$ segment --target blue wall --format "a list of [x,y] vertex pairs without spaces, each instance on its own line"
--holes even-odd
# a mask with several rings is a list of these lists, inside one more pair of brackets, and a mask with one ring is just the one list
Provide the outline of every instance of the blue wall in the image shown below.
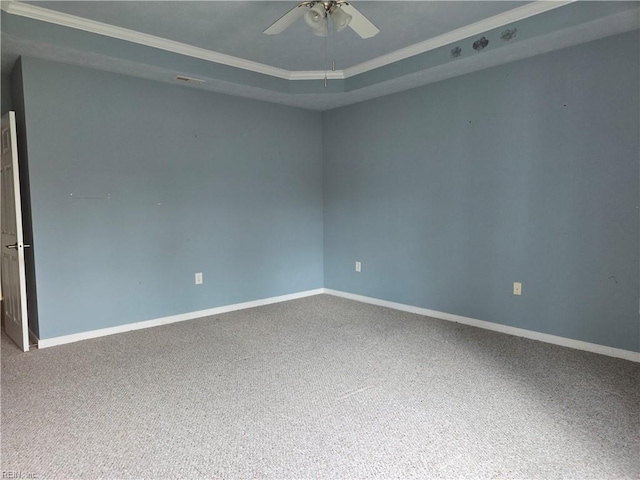
[[[24,57],[22,67],[29,154],[34,247],[38,292],[39,333],[41,339],[318,288],[323,286],[322,122],[319,113],[210,93]],[[204,273],[204,285],[194,286],[194,272]]]
[[[34,248],[38,293],[39,335],[42,339],[322,287],[350,292],[640,352],[639,129],[639,37],[636,31],[321,114],[27,58],[22,63],[25,114],[28,137]],[[511,295],[513,281],[523,282],[523,296]],[[204,272],[205,285],[194,286],[194,272]],[[354,273],[354,261],[363,261],[363,273]]]
[[[639,37],[636,31],[324,113],[325,287],[624,349],[640,351],[639,264]],[[523,296],[512,296],[512,282],[523,282]],[[356,260],[362,261],[362,274],[353,271]]]

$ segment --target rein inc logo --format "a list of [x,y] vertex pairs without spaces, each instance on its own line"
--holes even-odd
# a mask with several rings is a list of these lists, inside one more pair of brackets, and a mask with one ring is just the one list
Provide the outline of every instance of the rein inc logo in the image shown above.
[[2,479],[35,479],[39,478],[39,475],[33,472],[22,471],[12,470],[2,471]]

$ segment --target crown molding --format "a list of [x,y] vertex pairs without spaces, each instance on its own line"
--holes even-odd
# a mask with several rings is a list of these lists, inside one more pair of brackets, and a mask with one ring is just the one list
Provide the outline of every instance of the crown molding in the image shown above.
[[2,9],[7,13],[28,18],[118,39],[212,62],[289,80],[291,72],[287,70],[232,56],[152,35],[83,18],[24,3],[14,0],[2,1]]
[[573,3],[578,0],[538,0],[474,23],[404,48],[345,69],[344,78],[355,76],[428,51],[483,33],[566,5]]
[[325,71],[291,71],[289,78],[291,80],[315,80],[324,79],[326,74],[327,80],[336,80],[345,78],[343,70],[338,70],[334,71],[327,71],[325,74]]
[[292,71],[256,62],[140,32],[87,19],[14,0],[3,0],[0,8],[10,14],[67,27],[155,48],[207,61],[292,81],[303,80],[338,79],[344,79],[370,71],[393,63],[464,39],[503,26],[573,3],[578,0],[538,0],[424,41],[342,70],[330,71]]

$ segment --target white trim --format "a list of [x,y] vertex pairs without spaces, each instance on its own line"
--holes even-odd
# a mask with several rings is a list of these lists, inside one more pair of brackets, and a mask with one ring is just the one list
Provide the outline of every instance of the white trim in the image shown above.
[[[315,80],[324,79],[325,75],[325,71],[292,71],[290,73],[289,80]],[[327,71],[326,74],[327,79],[344,79],[344,70],[337,70],[335,71]]]
[[566,347],[590,352],[623,359],[635,362],[640,362],[640,353],[567,338],[500,324],[457,315],[379,299],[325,288],[324,293],[348,299],[407,312],[454,322],[494,331]]
[[[91,20],[14,0],[2,1],[1,9],[11,14],[106,36],[224,65],[288,80],[319,80],[325,77],[325,71],[292,71],[244,59],[144,33]],[[326,73],[328,79],[343,79],[370,71],[390,64],[464,39],[469,37],[567,5],[578,0],[538,0],[424,41],[342,70],[331,71]]]
[[232,56],[144,33],[91,20],[12,0],[2,1],[2,7],[7,13],[84,31],[114,38],[212,62],[285,79],[290,79],[290,72],[287,70]]
[[200,318],[214,315],[287,301],[316,295],[324,293],[324,288],[317,289],[241,303],[181,314],[145,321],[67,335],[45,339],[38,340],[38,348],[40,349],[74,342],[142,329]]
[[322,294],[326,294],[361,302],[462,324],[566,347],[590,352],[640,363],[640,353],[533,331],[433,310],[325,288],[319,288],[306,291],[224,306],[124,325],[40,340],[30,330],[30,336],[37,341],[39,349],[95,338],[142,329],[184,321],[282,302]]
[[536,1],[460,28],[376,58],[348,68],[344,70],[344,78],[364,73],[390,64],[471,37],[542,13],[573,3],[578,0],[569,0],[557,1]]

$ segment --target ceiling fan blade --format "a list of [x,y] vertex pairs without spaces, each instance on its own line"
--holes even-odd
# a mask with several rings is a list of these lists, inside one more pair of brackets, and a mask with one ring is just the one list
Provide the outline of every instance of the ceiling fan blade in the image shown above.
[[364,39],[373,37],[381,31],[351,4],[346,2],[339,5],[345,13],[349,14],[352,18],[349,25],[358,35]]
[[302,17],[307,10],[308,2],[305,1],[297,5],[266,29],[263,33],[269,35],[273,35],[281,33],[283,31],[297,20]]

